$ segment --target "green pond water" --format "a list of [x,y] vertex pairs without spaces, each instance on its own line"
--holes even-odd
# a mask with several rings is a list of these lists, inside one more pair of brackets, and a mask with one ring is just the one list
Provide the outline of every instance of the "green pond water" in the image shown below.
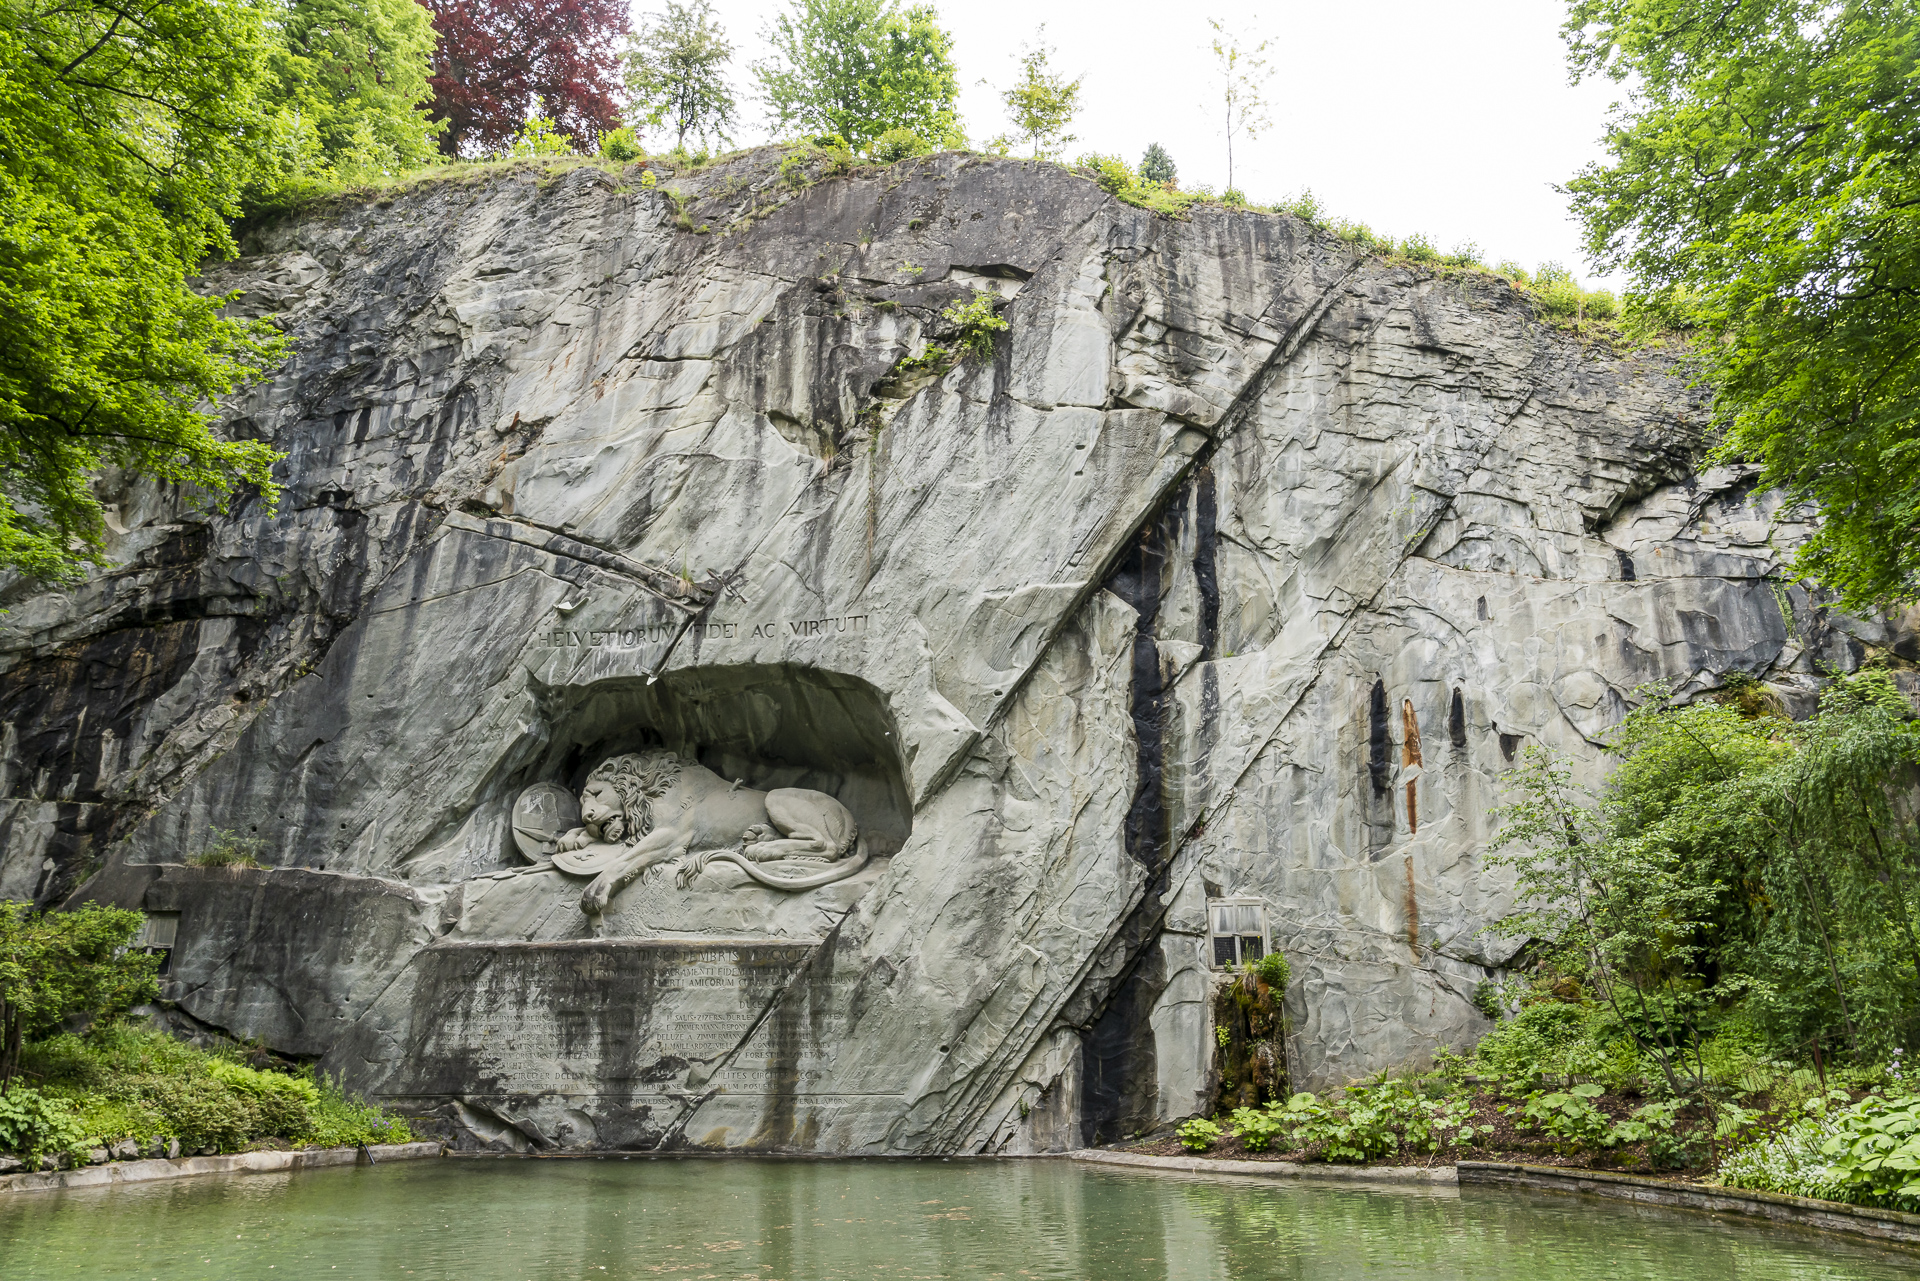
[[9,1197],[0,1203],[0,1279],[150,1279],[547,1281],[602,1278],[737,1279],[1071,1278],[1098,1281],[1204,1281],[1215,1278],[1404,1278],[1514,1281],[1915,1278],[1920,1257],[1784,1230],[1581,1198],[1483,1189],[1412,1190],[1114,1171],[1063,1161],[794,1161],[637,1158],[533,1161],[441,1160]]

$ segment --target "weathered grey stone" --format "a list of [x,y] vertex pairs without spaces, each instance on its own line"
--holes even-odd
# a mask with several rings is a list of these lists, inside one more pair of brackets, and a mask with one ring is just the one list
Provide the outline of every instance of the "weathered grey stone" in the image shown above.
[[[45,902],[84,896],[182,914],[168,992],[191,1019],[307,1056],[473,1148],[701,1146],[850,1153],[1061,1150],[1193,1113],[1211,1098],[1209,898],[1257,898],[1297,977],[1288,997],[1294,1084],[1316,1087],[1467,1044],[1486,1026],[1469,998],[1515,951],[1483,928],[1512,907],[1511,882],[1482,861],[1501,772],[1529,742],[1565,750],[1588,781],[1601,777],[1600,739],[1651,679],[1697,695],[1741,669],[1807,707],[1820,671],[1884,649],[1918,658],[1911,619],[1844,619],[1778,579],[1777,552],[1804,528],[1742,470],[1692,471],[1705,408],[1658,351],[1622,354],[1544,326],[1503,281],[1373,259],[1291,217],[1212,208],[1161,219],[1054,167],[949,154],[796,187],[765,150],[671,181],[704,236],[679,227],[669,195],[591,168],[420,185],[378,205],[345,202],[251,230],[247,257],[208,278],[293,335],[289,365],[224,407],[230,428],[284,449],[282,510],[207,515],[187,497],[107,477],[113,567],[64,592],[11,585],[0,625],[0,888]],[[753,882],[740,862],[658,871],[592,900],[515,802],[535,786],[577,797],[596,765],[644,751],[675,754],[746,790],[817,793],[850,814],[868,861],[847,879],[793,893]],[[955,338],[945,307],[990,289],[1010,326],[990,359],[903,364]],[[269,871],[224,872],[179,866],[222,828],[259,841]]]

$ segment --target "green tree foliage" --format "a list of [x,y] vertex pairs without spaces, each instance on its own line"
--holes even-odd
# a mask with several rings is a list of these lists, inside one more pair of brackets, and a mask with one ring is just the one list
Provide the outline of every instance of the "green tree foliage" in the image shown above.
[[1697,350],[1714,387],[1722,453],[1762,462],[1765,482],[1819,503],[1824,521],[1799,554],[1796,567],[1839,592],[1850,607],[1920,595],[1920,5],[1906,0],[1576,0],[1566,26],[1575,77],[1609,76],[1628,85],[1628,96],[1606,132],[1610,161],[1589,167],[1568,185],[1596,261],[1630,271],[1632,303],[1655,312],[1680,307],[1700,328]]
[[1920,1039],[1920,835],[1908,792],[1920,751],[1920,731],[1885,673],[1870,671],[1832,683],[1815,718],[1798,723],[1765,713],[1765,700],[1738,686],[1726,701],[1673,705],[1658,690],[1617,729],[1610,748],[1622,758],[1601,797],[1588,797],[1572,786],[1565,762],[1533,748],[1508,779],[1518,791],[1495,845],[1525,847],[1498,859],[1518,868],[1521,891],[1536,907],[1503,923],[1506,930],[1554,940],[1675,1093],[1698,1094],[1713,1074],[1703,1054],[1708,1032],[1735,1008],[1781,1056],[1804,1056],[1817,1041],[1852,1053],[1856,1061]]
[[1033,158],[1054,159],[1074,137],[1064,132],[1077,111],[1083,76],[1070,80],[1051,70],[1049,59],[1056,50],[1044,43],[1043,24],[1037,32],[1034,44],[1028,47],[1020,59],[1021,78],[1001,95],[1010,119],[1019,133],[1030,144]]
[[1139,176],[1143,181],[1161,184],[1170,188],[1176,187],[1178,179],[1177,167],[1168,152],[1156,142],[1149,145],[1142,158],[1139,168]]
[[40,912],[27,903],[0,901],[0,1095],[5,1093],[17,1069],[24,1040],[52,1031],[67,1016],[78,1013],[110,1014],[157,995],[155,956],[126,951],[144,922],[140,913],[92,905],[70,912]]
[[113,464],[220,499],[246,483],[273,501],[272,452],[263,442],[217,440],[201,405],[278,362],[283,346],[270,326],[222,318],[221,300],[198,297],[183,282],[209,256],[233,251],[227,221],[272,129],[259,97],[268,49],[261,10],[253,5],[196,0],[136,5],[115,0],[0,0],[0,565],[51,578],[73,575],[102,548],[103,514],[88,477]]
[[1217,20],[1209,19],[1209,24],[1215,33],[1211,46],[1220,79],[1220,106],[1227,149],[1227,191],[1236,192],[1233,180],[1233,145],[1236,137],[1243,136],[1251,142],[1271,124],[1264,98],[1264,87],[1272,73],[1266,57],[1271,41],[1266,39],[1250,45]]
[[548,116],[536,115],[526,121],[506,150],[506,155],[513,158],[533,158],[553,156],[569,156],[575,154],[573,142]]
[[890,129],[903,128],[940,147],[959,146],[964,141],[957,115],[958,80],[951,56],[952,37],[937,25],[937,16],[930,4],[901,8],[896,0],[792,0],[789,11],[779,16],[765,35],[777,55],[753,69],[777,126],[838,135],[861,151]]
[[631,36],[623,61],[631,118],[657,128],[663,125],[674,134],[674,146],[682,149],[690,133],[705,147],[727,142],[726,130],[734,123],[736,104],[726,80],[724,70],[734,51],[707,0],[684,4],[670,0],[663,12],[650,15],[646,26]]
[[296,0],[270,11],[268,54],[278,170],[263,180],[288,195],[319,184],[362,181],[392,175],[435,160],[440,126],[429,120],[431,58],[436,40],[429,11],[414,0]]

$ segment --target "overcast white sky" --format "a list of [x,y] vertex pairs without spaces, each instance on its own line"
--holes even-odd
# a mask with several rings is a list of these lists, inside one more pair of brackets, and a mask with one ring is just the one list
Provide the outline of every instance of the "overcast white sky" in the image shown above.
[[[1618,89],[1606,82],[1569,87],[1558,29],[1564,9],[1556,0],[1385,0],[1248,3],[1174,0],[935,0],[943,25],[955,35],[964,128],[976,144],[1008,128],[997,94],[1015,79],[1017,55],[1043,21],[1060,70],[1086,77],[1071,156],[1089,150],[1120,154],[1134,164],[1153,140],[1173,154],[1183,183],[1224,186],[1226,169],[1207,19],[1215,16],[1250,38],[1270,37],[1275,73],[1268,85],[1273,127],[1255,142],[1235,144],[1236,185],[1263,204],[1310,187],[1334,215],[1355,219],[1396,237],[1420,231],[1444,249],[1471,239],[1490,262],[1509,257],[1530,268],[1555,259],[1593,280],[1563,196],[1553,189],[1599,153],[1604,114]],[[736,45],[735,76],[743,104],[753,94],[748,65],[768,52],[760,32],[783,0],[714,0],[716,12]],[[765,141],[757,110],[749,109],[738,142]],[[655,5],[635,0],[636,19]]]

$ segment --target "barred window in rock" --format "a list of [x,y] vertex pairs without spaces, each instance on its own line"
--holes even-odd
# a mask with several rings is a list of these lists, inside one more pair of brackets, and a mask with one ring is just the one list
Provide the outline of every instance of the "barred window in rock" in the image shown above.
[[1213,962],[1216,967],[1232,967],[1262,958],[1269,948],[1265,906],[1259,899],[1217,899],[1208,901]]
[[139,936],[132,946],[137,950],[151,954],[159,954],[158,974],[166,975],[170,968],[170,956],[176,941],[180,912],[150,912],[147,916]]

